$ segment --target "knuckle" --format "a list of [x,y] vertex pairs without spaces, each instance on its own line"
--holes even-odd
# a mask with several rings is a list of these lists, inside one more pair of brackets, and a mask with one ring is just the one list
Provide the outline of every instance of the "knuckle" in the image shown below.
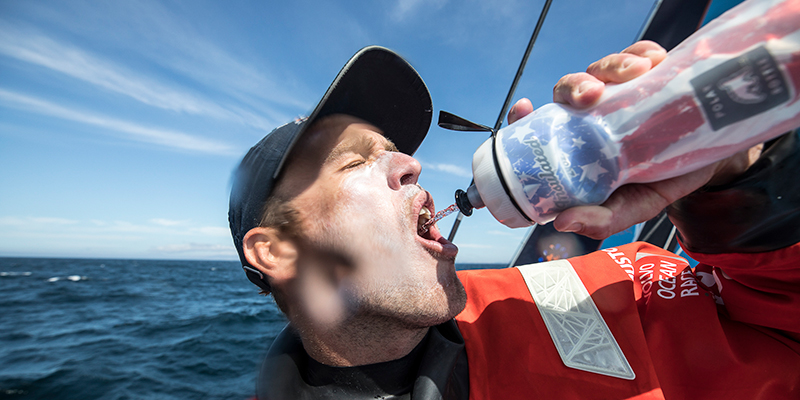
[[601,59],[589,65],[586,72],[591,75],[598,76],[604,76],[609,70],[614,69],[616,64],[618,64],[616,61],[618,57],[618,54],[613,54],[604,57]]
[[557,95],[562,95],[566,93],[570,92],[570,87],[574,85],[572,84],[574,80],[575,74],[567,74],[559,79],[557,83],[554,85],[553,90],[554,95],[559,94]]
[[661,49],[661,46],[654,42],[649,40],[641,40],[627,47],[622,53],[635,54],[640,55],[648,51],[657,49]]

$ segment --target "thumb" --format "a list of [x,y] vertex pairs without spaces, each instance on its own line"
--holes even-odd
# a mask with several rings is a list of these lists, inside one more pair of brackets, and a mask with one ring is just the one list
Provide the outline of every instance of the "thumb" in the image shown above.
[[511,124],[517,121],[525,116],[529,114],[533,111],[533,106],[530,100],[526,98],[522,98],[515,103],[511,108],[508,114],[508,123]]

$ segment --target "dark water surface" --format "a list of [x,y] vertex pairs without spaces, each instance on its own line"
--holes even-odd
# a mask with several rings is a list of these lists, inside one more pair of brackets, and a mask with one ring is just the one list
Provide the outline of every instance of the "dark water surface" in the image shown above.
[[[0,258],[0,399],[247,399],[253,397],[257,370],[264,353],[285,322],[271,298],[257,295],[257,288],[248,282],[237,262],[217,261],[182,261]],[[490,265],[458,265],[464,269],[498,266]]]
[[256,295],[255,287],[248,282],[235,262],[65,259],[0,259],[0,398],[136,399],[141,398],[179,399],[206,398],[245,399],[253,395],[256,369],[266,348],[284,324],[284,319],[270,298]]

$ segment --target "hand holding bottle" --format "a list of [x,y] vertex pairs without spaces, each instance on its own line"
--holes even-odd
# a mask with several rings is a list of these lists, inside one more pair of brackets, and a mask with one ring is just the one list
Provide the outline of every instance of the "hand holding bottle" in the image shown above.
[[[687,174],[657,182],[631,184],[620,187],[601,205],[572,207],[560,213],[553,222],[556,230],[574,232],[598,239],[602,239],[638,223],[646,221],[655,216],[669,204],[709,183],[719,184],[744,172],[760,154],[760,145]],[[595,104],[603,94],[606,83],[622,83],[641,75],[660,63],[666,56],[666,51],[654,42],[640,41],[617,54],[609,55],[589,66],[586,73],[569,74],[561,78],[554,88],[553,100],[557,103],[568,104],[574,108],[585,109]],[[532,112],[534,108],[528,99],[521,99],[509,110],[508,123],[513,123]]]
[[[800,0],[746,0],[694,33],[664,57],[663,50],[646,43],[636,44],[623,53],[607,57],[589,67],[587,74],[568,75],[555,89],[556,100],[573,104],[546,104],[499,131],[480,146],[473,156],[474,185],[456,192],[456,205],[468,216],[474,208],[487,208],[498,221],[512,228],[553,221],[566,209],[571,214],[595,210],[592,221],[557,222],[557,228],[602,238],[652,214],[641,210],[660,209],[699,186],[720,179],[732,167],[747,163],[718,162],[800,126],[800,41]],[[629,197],[645,205],[627,209]],[[522,115],[521,105],[511,112],[514,120]],[[606,209],[583,209],[579,208],[604,204]],[[624,219],[617,214],[625,206]],[[602,87],[602,82],[620,84]]]

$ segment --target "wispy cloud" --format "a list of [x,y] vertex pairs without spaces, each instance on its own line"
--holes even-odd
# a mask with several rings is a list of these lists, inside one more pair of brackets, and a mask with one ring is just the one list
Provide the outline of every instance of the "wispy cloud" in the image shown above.
[[173,149],[221,155],[239,155],[239,151],[229,144],[213,140],[198,137],[182,132],[143,126],[132,122],[126,121],[69,108],[36,98],[0,89],[0,103],[4,103],[8,106],[45,115],[78,122],[126,134],[127,139],[154,144]]
[[[201,234],[199,235],[208,236],[227,237],[230,235],[230,231],[228,227],[206,226],[192,226],[191,220],[174,220],[158,218],[148,220],[151,224],[163,227],[173,227],[185,229],[187,232]],[[151,229],[148,227],[142,227],[145,229]]]
[[[75,46],[52,38],[33,30],[18,30],[7,24],[0,27],[0,53],[14,59],[46,68],[104,89],[126,96],[149,106],[171,111],[231,121],[265,130],[270,129],[287,118],[283,112],[267,109],[259,110],[271,118],[266,118],[240,104],[221,101],[218,97],[213,100],[196,92],[166,81],[142,74]],[[206,48],[213,53],[204,55],[210,59],[229,59],[223,63],[230,69],[224,73],[215,68],[207,72],[197,62],[175,61],[173,66],[182,74],[194,75],[200,79],[201,86],[216,83],[215,87],[221,87],[229,94],[239,93],[234,90],[257,85],[265,80],[247,68],[240,66],[220,52]],[[237,85],[228,80],[221,83],[215,75],[236,76]],[[286,95],[281,101],[297,107],[300,102]]]
[[69,219],[64,218],[44,217],[38,218],[33,218],[33,221],[37,223],[41,223],[55,225],[73,225],[78,223],[80,221]]
[[443,172],[457,176],[462,177],[472,177],[471,171],[467,169],[453,164],[439,163],[431,163],[420,161],[424,171],[425,170],[431,170]]
[[413,14],[417,13],[421,7],[423,12],[429,12],[437,10],[445,5],[448,0],[398,0],[392,10],[392,18],[396,21],[402,21],[413,17]]
[[[161,255],[171,258],[218,258],[236,259],[236,254],[227,227],[197,225],[188,220],[177,225],[162,224],[167,221],[179,221],[174,219],[152,219],[144,223],[138,223],[127,221],[77,220],[43,216],[0,216],[0,254],[16,254],[45,255],[49,252],[64,254],[70,254],[77,249],[94,249],[91,254],[99,255],[113,248],[114,254],[141,257],[151,257]],[[45,237],[49,245],[44,249],[35,243]]]
[[191,231],[200,233],[204,235],[210,236],[229,237],[231,233],[230,229],[227,227],[220,227],[206,226],[202,227],[192,228]]
[[400,20],[404,19],[412,12],[422,4],[424,4],[424,0],[398,0],[393,11],[393,15],[395,19]]
[[155,218],[150,220],[151,223],[162,226],[175,226],[185,224],[189,221],[185,220],[172,220],[160,218]]
[[[186,20],[185,16],[179,14],[157,1],[136,1],[120,7],[113,6],[116,19],[125,24],[127,29],[127,38],[144,38],[140,51],[155,62],[216,89],[242,99],[241,95],[247,95],[249,100],[255,98],[303,108],[311,106],[298,95],[297,90],[304,92],[305,88],[292,76],[291,72],[280,72],[260,57],[250,57],[246,54],[232,52],[230,43],[220,43],[207,39],[207,29],[198,29]],[[96,6],[90,2],[88,8],[96,10]],[[126,21],[135,21],[132,25]]]
[[231,234],[227,227],[197,225],[188,220],[175,220],[155,218],[150,220],[146,223],[136,223],[122,220],[106,221],[94,219],[88,220],[80,220],[55,217],[35,216],[1,216],[0,221],[0,233],[5,228],[19,228],[25,231],[33,232],[51,228],[54,225],[62,226],[67,234],[80,231],[87,233],[94,232],[99,234],[110,233],[135,233],[150,234],[155,233],[173,235],[194,235],[214,237],[227,237]]
[[79,221],[70,219],[54,217],[30,217],[26,218],[20,217],[6,216],[8,217],[0,217],[0,226],[25,226],[32,223],[38,225],[74,225],[79,223]]

